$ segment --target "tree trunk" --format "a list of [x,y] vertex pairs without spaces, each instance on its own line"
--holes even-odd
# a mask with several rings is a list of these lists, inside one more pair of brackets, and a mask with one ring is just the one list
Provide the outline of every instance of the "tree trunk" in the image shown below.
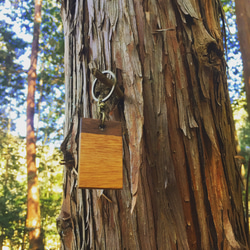
[[243,71],[245,86],[247,101],[248,111],[249,117],[250,115],[250,45],[250,31],[249,27],[250,21],[250,5],[248,0],[236,0],[235,2],[236,18],[238,31],[238,35],[240,44],[240,48],[242,56],[243,66]]
[[[65,160],[64,183],[64,200],[61,212],[57,220],[58,230],[62,237],[63,249],[248,249],[242,202],[240,176],[235,160],[236,151],[235,134],[226,80],[225,63],[219,16],[221,12],[219,0],[150,1],[92,1],[64,1],[62,7],[65,37],[65,69],[66,103],[65,138],[61,146]],[[97,118],[96,104],[91,95],[91,88],[94,78],[91,72],[92,67],[101,70],[110,70],[116,74],[120,88],[124,90],[124,100],[111,99],[108,103],[109,119],[121,121],[123,129],[123,179],[124,185],[122,190],[82,190],[77,188],[79,125],[79,117],[88,117]]]
[[36,73],[38,52],[39,46],[39,40],[41,17],[41,0],[35,0],[35,9],[34,26],[32,47],[31,58],[31,64],[30,68],[28,72],[28,83],[27,106],[27,144],[26,142],[27,159],[28,188],[27,207],[27,218],[26,222],[27,228],[29,232],[29,239],[30,249],[44,249],[42,236],[41,229],[40,210],[39,197],[39,191],[37,171],[36,164],[36,140],[34,128],[35,97],[35,91],[37,75]]

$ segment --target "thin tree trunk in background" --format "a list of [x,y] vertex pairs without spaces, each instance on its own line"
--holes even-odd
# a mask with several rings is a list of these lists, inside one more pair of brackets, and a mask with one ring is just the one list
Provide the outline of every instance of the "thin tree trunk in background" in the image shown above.
[[[223,55],[223,40],[221,35],[220,20],[221,12],[219,0],[175,0],[171,1],[153,0],[105,0],[75,0],[69,1],[63,0],[62,5],[65,39],[65,83],[66,105],[65,138],[61,147],[65,159],[64,182],[64,199],[57,224],[62,241],[63,249],[143,249],[186,249],[248,249],[242,202],[240,177],[235,160],[236,148],[234,127],[226,79],[226,64]],[[111,100],[107,103],[110,119],[121,121],[123,128],[123,162],[124,186],[122,190],[107,190],[103,191],[91,189],[79,190],[77,187],[79,124],[80,117],[88,117],[97,118],[97,107],[91,95],[91,88],[94,78],[91,74],[92,67],[101,70],[110,70],[116,74],[119,86],[124,90],[124,100]]]
[[35,97],[35,92],[37,75],[36,73],[37,63],[39,44],[39,39],[41,19],[41,0],[35,0],[35,7],[34,26],[32,47],[31,56],[31,64],[30,68],[28,72],[28,83],[27,106],[27,143],[26,147],[27,153],[27,163],[28,185],[27,210],[27,218],[26,223],[27,229],[29,233],[29,239],[30,249],[44,249],[42,234],[41,229],[40,209],[39,198],[39,189],[37,172],[36,161],[36,140],[34,128]]
[[235,0],[236,18],[238,31],[238,35],[242,57],[243,63],[243,73],[245,85],[246,95],[247,99],[248,113],[250,117],[250,27],[249,29],[250,21],[250,1],[248,0]]

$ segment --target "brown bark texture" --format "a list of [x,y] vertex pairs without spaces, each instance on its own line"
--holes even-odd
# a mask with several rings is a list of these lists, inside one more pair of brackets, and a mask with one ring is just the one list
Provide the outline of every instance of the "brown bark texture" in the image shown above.
[[238,32],[238,36],[240,44],[240,48],[242,56],[243,66],[243,71],[245,86],[247,100],[248,112],[249,116],[250,114],[250,31],[249,27],[250,23],[250,2],[247,0],[236,0],[235,3],[236,17]]
[[[235,161],[236,149],[235,134],[225,72],[226,65],[223,55],[223,42],[220,25],[221,7],[219,0],[154,0],[144,1],[140,0],[82,1],[64,1],[62,3],[62,16],[64,24],[65,42],[65,69],[66,105],[65,138],[61,147],[64,154],[65,165],[64,178],[64,199],[60,215],[57,219],[58,230],[62,238],[62,249],[248,249],[241,194],[240,174]],[[91,88],[94,78],[91,73],[93,68],[101,70],[110,70],[116,74],[119,86],[124,92],[124,99],[113,98],[107,102],[109,119],[121,121],[123,129],[123,190],[102,190],[88,189],[82,190],[77,188],[79,125],[80,116],[97,118],[97,106],[91,95]],[[105,93],[105,87],[100,87],[100,93]]]
[[44,249],[42,236],[41,231],[40,209],[39,198],[39,189],[37,172],[36,161],[36,140],[34,128],[35,97],[35,92],[37,75],[36,73],[38,52],[39,46],[39,40],[41,17],[41,0],[35,0],[35,9],[34,26],[32,46],[31,57],[31,64],[30,68],[28,72],[28,83],[27,106],[27,135],[26,139],[27,165],[28,185],[27,208],[27,213],[26,226],[29,233],[29,249]]

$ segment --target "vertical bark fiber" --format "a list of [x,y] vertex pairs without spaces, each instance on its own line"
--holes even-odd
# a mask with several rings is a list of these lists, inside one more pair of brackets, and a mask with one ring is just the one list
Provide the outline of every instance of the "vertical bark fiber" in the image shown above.
[[36,82],[37,76],[36,72],[39,43],[39,39],[41,18],[41,0],[35,0],[35,9],[34,26],[32,47],[31,58],[31,65],[28,74],[28,83],[27,106],[27,140],[26,144],[27,158],[28,189],[27,204],[27,218],[26,223],[27,229],[29,233],[29,249],[44,249],[42,236],[41,233],[40,208],[39,199],[39,189],[37,172],[36,163],[36,139],[34,130],[34,126],[35,92]]
[[[66,119],[65,128],[65,138],[62,147],[65,157],[64,201],[61,213],[58,218],[58,229],[61,234],[64,249],[239,249],[248,248],[246,239],[239,176],[234,157],[236,155],[233,123],[225,73],[225,64],[220,26],[220,2],[212,0],[138,1],[128,0],[96,1],[92,0],[80,1],[68,1],[64,0],[62,8],[65,36]],[[109,116],[111,120],[121,120],[123,125],[124,169],[124,186],[122,191],[108,190],[77,190],[79,116],[96,118],[96,105],[91,96],[91,85],[94,79],[90,72],[92,68],[115,71],[119,85],[124,91],[124,101],[111,100],[109,104]]]

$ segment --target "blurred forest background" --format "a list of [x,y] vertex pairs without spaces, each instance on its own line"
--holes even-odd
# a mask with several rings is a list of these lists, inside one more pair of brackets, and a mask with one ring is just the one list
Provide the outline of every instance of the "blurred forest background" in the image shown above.
[[[27,75],[30,65],[31,44],[33,35],[34,13],[34,1],[28,0],[23,1],[15,0],[0,0],[0,116],[0,249],[28,249],[28,234],[26,226],[27,204],[27,174],[26,151],[26,119]],[[63,169],[60,163],[62,159],[59,148],[63,138],[64,104],[64,64],[63,59],[64,47],[63,28],[60,13],[60,3],[56,0],[48,0],[42,2],[42,20],[40,28],[38,63],[35,99],[35,113],[36,157],[40,194],[41,220],[42,232],[45,249],[59,249],[60,241],[56,226],[56,218],[59,214],[62,198]],[[227,75],[231,101],[239,144],[238,149],[241,156],[240,160],[246,167],[241,169],[243,179],[246,187],[247,164],[250,148],[250,124],[247,109],[246,95],[244,89],[243,68],[237,32],[235,5],[234,1],[228,0],[222,0],[226,18],[226,26],[225,55],[228,66]],[[245,188],[243,184],[243,197],[245,197]]]

